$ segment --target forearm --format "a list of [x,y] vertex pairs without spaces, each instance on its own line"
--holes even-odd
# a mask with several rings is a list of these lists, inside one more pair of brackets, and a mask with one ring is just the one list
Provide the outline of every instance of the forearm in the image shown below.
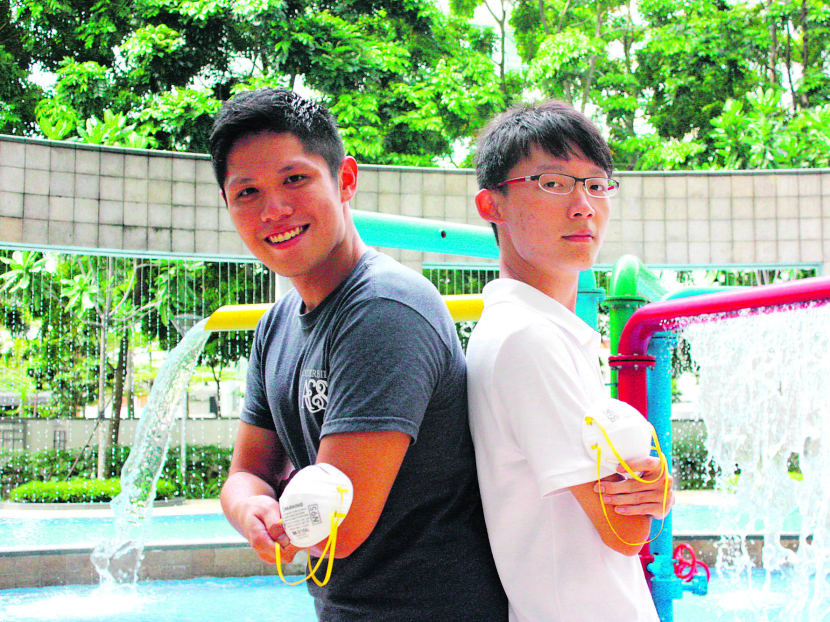
[[624,555],[631,556],[637,554],[649,537],[651,520],[649,516],[622,516],[615,513],[613,507],[606,507],[608,518],[603,527],[598,529],[601,539],[606,546]]
[[[637,553],[648,538],[649,534],[651,521],[650,517],[642,515],[624,515],[616,512],[614,507],[601,499],[599,494],[594,491],[595,481],[589,483],[573,486],[570,490],[594,526],[603,543],[612,549],[624,555],[633,555]],[[603,480],[602,485],[606,484],[609,480]]]

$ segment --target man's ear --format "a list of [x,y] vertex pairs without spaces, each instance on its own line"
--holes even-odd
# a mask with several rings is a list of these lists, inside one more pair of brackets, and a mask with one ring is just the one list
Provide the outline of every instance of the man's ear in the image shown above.
[[485,221],[496,224],[502,224],[504,221],[501,214],[499,197],[501,197],[499,192],[484,188],[480,190],[475,196],[475,203],[479,214]]
[[338,173],[338,178],[341,202],[349,202],[355,194],[357,189],[358,166],[355,159],[350,156],[346,156],[341,163]]

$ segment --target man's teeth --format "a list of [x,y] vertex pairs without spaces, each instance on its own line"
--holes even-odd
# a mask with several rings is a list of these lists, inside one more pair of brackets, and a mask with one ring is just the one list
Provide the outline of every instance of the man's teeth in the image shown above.
[[269,236],[268,240],[273,243],[280,243],[289,240],[298,235],[302,232],[303,228],[301,225],[291,230],[275,235]]

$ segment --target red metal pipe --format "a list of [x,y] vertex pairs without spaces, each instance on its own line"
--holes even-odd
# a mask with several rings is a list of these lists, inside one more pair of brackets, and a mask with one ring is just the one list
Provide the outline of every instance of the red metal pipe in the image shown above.
[[639,410],[644,417],[648,418],[647,387],[647,379],[645,370],[655,366],[655,357],[648,355],[613,355],[608,358],[611,369],[616,369],[618,374],[618,398]]
[[[672,328],[671,321],[711,314],[736,314],[741,311],[756,310],[789,305],[795,305],[830,299],[830,276],[803,279],[776,284],[744,288],[647,304],[636,311],[626,324],[621,334],[617,350],[619,355],[646,355],[651,336],[656,332]],[[622,379],[620,379],[620,390],[622,390]]]

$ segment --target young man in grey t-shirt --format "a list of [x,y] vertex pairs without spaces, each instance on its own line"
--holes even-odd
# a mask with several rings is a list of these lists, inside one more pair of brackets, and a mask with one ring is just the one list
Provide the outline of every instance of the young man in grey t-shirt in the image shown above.
[[484,526],[467,415],[464,360],[449,316],[436,291],[426,280],[364,245],[351,219],[349,203],[357,188],[358,168],[353,158],[346,156],[334,121],[324,108],[289,91],[264,89],[235,96],[217,115],[211,137],[211,156],[218,183],[234,224],[249,249],[271,270],[290,279],[295,287],[259,323],[252,351],[245,404],[229,476],[220,496],[227,518],[265,561],[273,562],[277,543],[285,560],[295,553],[283,529],[277,494],[282,473],[320,463],[332,465],[348,476],[355,490],[351,509],[339,529],[333,574],[327,586],[311,588],[320,620],[422,621],[507,620],[506,598],[497,577]]

